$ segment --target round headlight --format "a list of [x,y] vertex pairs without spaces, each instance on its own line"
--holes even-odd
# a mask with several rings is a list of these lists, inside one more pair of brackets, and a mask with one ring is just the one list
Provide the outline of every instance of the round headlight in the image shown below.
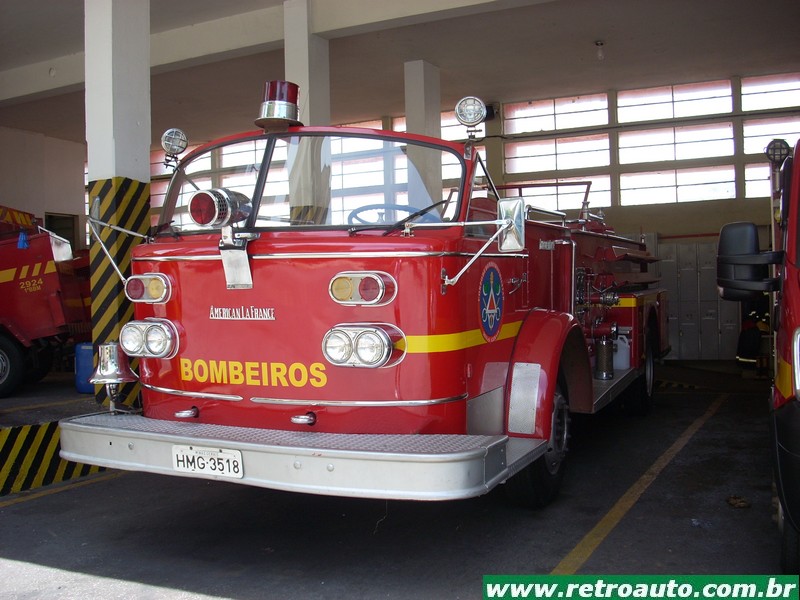
[[484,121],[487,115],[487,109],[485,103],[477,97],[471,96],[460,99],[455,108],[455,114],[458,121],[463,125],[468,127],[472,127],[476,126]]
[[156,356],[161,356],[166,353],[169,347],[170,339],[170,335],[165,329],[158,325],[154,325],[147,328],[144,342],[148,352]]
[[345,332],[335,329],[328,332],[323,340],[323,351],[327,359],[334,364],[342,364],[346,362],[352,354],[352,344],[350,338]]
[[120,333],[120,343],[124,351],[129,355],[138,355],[142,350],[144,343],[144,337],[141,330],[138,327],[126,325],[122,329]]
[[390,340],[378,330],[370,330],[360,333],[355,340],[355,351],[356,355],[360,361],[368,365],[375,365],[384,361],[388,358],[391,345]]

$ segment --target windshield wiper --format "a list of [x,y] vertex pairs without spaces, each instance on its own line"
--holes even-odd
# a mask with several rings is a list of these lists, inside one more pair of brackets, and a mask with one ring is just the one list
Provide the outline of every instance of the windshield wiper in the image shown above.
[[400,229],[404,228],[405,224],[420,216],[426,214],[433,209],[449,202],[449,197],[448,199],[442,200],[417,211],[411,214],[390,226],[383,234],[385,236]]
[[153,238],[165,231],[169,230],[169,234],[176,239],[180,239],[179,234],[173,226],[174,221],[170,220],[172,221],[162,223],[156,226],[151,226],[146,237]]
[[352,236],[359,232],[373,230],[387,229],[383,234],[385,236],[395,231],[403,228],[405,224],[414,219],[427,213],[433,209],[449,202],[449,199],[445,199],[412,213],[400,220],[391,224],[383,223],[368,224],[361,226],[353,226],[348,229],[348,233]]

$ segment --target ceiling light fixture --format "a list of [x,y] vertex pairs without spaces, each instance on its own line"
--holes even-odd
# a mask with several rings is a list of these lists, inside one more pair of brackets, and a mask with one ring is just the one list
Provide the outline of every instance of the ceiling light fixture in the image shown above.
[[604,51],[604,41],[600,40],[596,40],[594,44],[596,48],[596,52],[597,60],[600,61],[604,60],[605,56]]

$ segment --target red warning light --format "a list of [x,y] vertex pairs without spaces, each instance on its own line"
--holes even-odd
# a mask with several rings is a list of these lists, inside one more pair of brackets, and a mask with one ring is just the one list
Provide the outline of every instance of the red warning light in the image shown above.
[[287,81],[277,80],[273,80],[265,82],[264,102],[279,101],[297,105],[298,95],[298,85]]
[[298,90],[298,85],[287,81],[279,80],[266,81],[264,89],[264,95],[258,118],[254,121],[257,125],[268,131],[283,130],[290,126],[299,125]]

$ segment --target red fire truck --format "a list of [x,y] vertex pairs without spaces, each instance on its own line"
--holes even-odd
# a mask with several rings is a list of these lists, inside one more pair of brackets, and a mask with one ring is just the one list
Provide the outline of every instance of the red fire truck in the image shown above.
[[54,350],[69,342],[89,340],[91,319],[88,252],[74,255],[69,241],[43,229],[33,214],[0,205],[0,398],[12,394],[22,382],[37,382],[51,370]]
[[[723,299],[747,302],[763,300],[765,292],[773,292],[772,328],[774,333],[774,377],[770,405],[770,426],[774,473],[779,499],[779,522],[782,539],[782,567],[787,572],[796,573],[800,572],[800,401],[800,287],[800,170],[793,169],[793,156],[789,144],[783,140],[774,140],[767,147],[767,155],[773,167],[772,250],[761,252],[756,224],[741,222],[727,224],[721,230],[718,249],[717,283]],[[795,157],[800,150],[799,141],[794,150]]]
[[[95,381],[115,387],[130,378],[126,357],[138,357],[141,406],[131,412],[113,401],[109,412],[61,422],[62,457],[115,468],[224,480],[296,492],[376,498],[442,500],[478,496],[503,483],[520,502],[537,507],[553,498],[561,481],[572,413],[594,413],[629,390],[631,405],[643,411],[652,399],[654,361],[667,351],[665,292],[652,288],[645,245],[618,237],[587,208],[571,223],[562,212],[536,209],[520,197],[501,198],[471,137],[487,111],[480,100],[468,96],[457,105],[458,119],[470,129],[470,141],[458,143],[411,134],[346,127],[305,127],[297,123],[296,86],[269,81],[256,132],[224,138],[195,149],[178,163],[165,200],[158,236],[135,248],[125,294],[135,305],[135,320],[122,326],[119,344],[103,344]],[[170,156],[186,148],[183,133],[172,129],[164,139]]]

